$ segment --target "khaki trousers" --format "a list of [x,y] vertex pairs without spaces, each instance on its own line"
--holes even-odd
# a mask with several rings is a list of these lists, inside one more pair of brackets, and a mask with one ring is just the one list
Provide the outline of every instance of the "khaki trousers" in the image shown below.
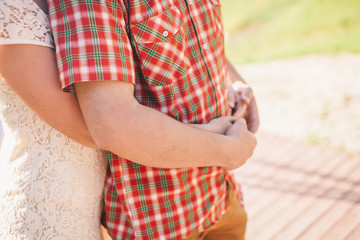
[[238,199],[231,188],[229,188],[229,208],[227,212],[222,216],[218,222],[206,230],[202,232],[196,233],[186,238],[185,240],[245,240],[245,227],[246,229],[247,216],[245,211],[242,207]]

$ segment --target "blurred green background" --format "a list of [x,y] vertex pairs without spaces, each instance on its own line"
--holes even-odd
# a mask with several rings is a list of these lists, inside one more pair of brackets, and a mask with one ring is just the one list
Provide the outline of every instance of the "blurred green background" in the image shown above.
[[260,131],[272,134],[295,138],[312,143],[335,147],[360,154],[360,0],[222,0],[222,12],[226,36],[226,52],[227,56],[254,90],[259,109],[260,119]]
[[227,35],[226,50],[227,48],[227,55],[234,64],[271,60],[281,58],[295,57],[310,53],[321,54],[360,53],[360,0],[222,0],[222,9],[224,24]]

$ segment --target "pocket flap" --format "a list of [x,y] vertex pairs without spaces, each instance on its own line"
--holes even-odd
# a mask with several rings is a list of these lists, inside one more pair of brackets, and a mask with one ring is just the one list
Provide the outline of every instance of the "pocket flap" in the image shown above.
[[167,39],[173,37],[178,31],[183,24],[180,11],[176,6],[172,6],[172,7],[156,15],[141,22],[134,24],[131,28],[136,42],[140,44],[148,43],[161,42],[167,41]]

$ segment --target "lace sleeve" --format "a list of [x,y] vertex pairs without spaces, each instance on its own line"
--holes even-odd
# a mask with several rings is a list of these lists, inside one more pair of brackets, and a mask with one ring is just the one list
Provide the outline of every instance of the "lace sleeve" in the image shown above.
[[51,30],[48,17],[38,6],[36,3],[31,0],[0,0],[0,44],[31,44],[47,46],[53,48],[54,46]]

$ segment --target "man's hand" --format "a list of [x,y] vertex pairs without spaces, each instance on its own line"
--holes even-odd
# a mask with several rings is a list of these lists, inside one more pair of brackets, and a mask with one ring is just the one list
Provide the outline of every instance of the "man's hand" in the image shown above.
[[[252,155],[257,144],[257,141],[255,137],[247,128],[245,120],[242,117],[233,123],[228,129],[226,133],[226,137],[227,137],[231,140],[226,143],[229,144],[229,150],[227,155],[228,157],[227,162],[224,167],[230,170],[236,169],[246,163],[247,161]],[[238,151],[233,151],[235,149]]]
[[189,124],[192,126],[199,129],[208,131],[214,133],[225,135],[225,134],[227,130],[238,118],[239,117],[231,116],[222,116],[224,117],[220,117],[212,119],[212,120],[205,124]]
[[256,133],[258,129],[259,125],[259,119],[258,110],[254,96],[252,90],[246,83],[229,61],[227,59],[227,68],[229,75],[229,81],[232,83],[228,85],[229,93],[229,105],[233,110],[233,116],[242,117],[246,120],[247,126],[252,133]]
[[232,84],[228,83],[229,99],[229,105],[232,109],[232,115],[236,117],[241,117],[245,118],[248,128],[252,133],[256,133],[258,129],[259,125],[259,119],[258,110],[255,98],[254,98],[252,89],[248,85],[244,83],[240,80],[232,83]]
[[214,133],[222,134],[224,135],[228,129],[238,118],[239,117],[231,116],[223,116],[225,117],[220,117],[213,119],[208,123],[206,124],[201,124],[207,127],[203,129],[210,131]]

